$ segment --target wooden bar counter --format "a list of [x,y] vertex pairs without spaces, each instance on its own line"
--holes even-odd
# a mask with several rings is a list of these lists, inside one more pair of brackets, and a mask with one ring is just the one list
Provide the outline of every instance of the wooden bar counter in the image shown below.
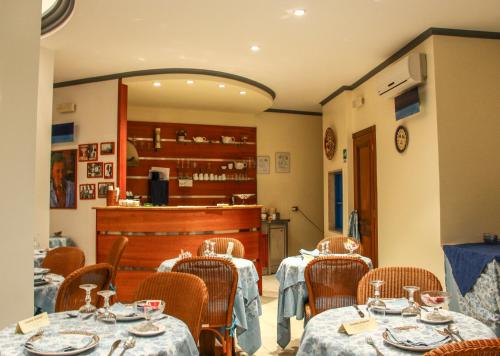
[[109,250],[114,240],[120,236],[125,236],[130,241],[122,257],[116,279],[118,300],[126,302],[133,301],[135,291],[142,280],[156,271],[164,260],[177,257],[182,249],[190,252],[196,257],[198,247],[207,239],[218,237],[232,237],[241,241],[245,248],[245,258],[254,261],[260,278],[259,283],[259,289],[261,292],[262,263],[266,261],[266,236],[261,234],[260,229],[261,223],[260,218],[261,206],[257,205],[221,206],[186,206],[146,207],[96,207],[96,263],[106,262]]

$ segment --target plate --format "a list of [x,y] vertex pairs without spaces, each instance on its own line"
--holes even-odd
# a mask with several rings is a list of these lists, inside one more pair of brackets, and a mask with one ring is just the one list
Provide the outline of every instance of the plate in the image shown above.
[[[447,343],[451,341],[451,340],[446,341],[440,344],[441,345],[421,346],[412,346],[401,344],[390,339],[390,338],[387,331],[384,331],[382,335],[385,342],[397,348],[410,351],[423,352],[429,351]],[[408,326],[406,327],[397,327],[393,329],[407,330],[414,329],[418,327]]]
[[[89,350],[97,346],[100,340],[99,336],[93,333],[86,332],[80,331],[62,331],[58,333],[67,335],[72,334],[89,336],[93,337],[91,343],[85,347],[69,351],[53,352],[43,352],[34,350],[24,345],[24,349],[28,351],[31,354],[43,356],[55,356],[72,355],[76,355]],[[35,334],[27,340],[27,343],[34,341],[39,338],[44,336],[42,334]]]
[[139,336],[154,336],[159,335],[165,332],[166,330],[166,326],[162,324],[152,324],[158,328],[157,330],[143,331],[137,328],[142,325],[144,324],[142,323],[134,325],[129,328],[128,327],[128,332],[134,335]]
[[449,323],[453,321],[453,317],[449,314],[442,314],[442,310],[441,313],[441,314],[446,317],[442,320],[436,321],[438,320],[432,320],[428,318],[428,314],[431,314],[429,313],[421,313],[419,320],[424,323],[433,324],[437,325],[440,324],[445,324]]
[[115,314],[117,319],[115,320],[120,321],[136,321],[144,318],[143,317],[143,316],[134,313],[133,315],[125,315]]
[[50,272],[50,269],[46,268],[42,268],[36,267],[34,269],[34,275],[41,275],[46,274]]
[[49,283],[50,282],[44,279],[40,279],[42,280],[34,280],[34,285],[35,287],[40,286],[41,286],[45,285]]

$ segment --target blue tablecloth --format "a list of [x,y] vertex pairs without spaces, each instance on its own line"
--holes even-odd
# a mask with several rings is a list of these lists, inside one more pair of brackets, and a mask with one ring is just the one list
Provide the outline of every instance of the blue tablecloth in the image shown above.
[[46,278],[51,281],[47,284],[43,285],[34,287],[34,300],[35,314],[45,312],[50,313],[54,313],[55,309],[55,304],[58,291],[60,286],[64,280],[64,277],[56,274],[49,273]]
[[454,278],[462,295],[465,295],[472,287],[481,274],[488,263],[495,259],[500,262],[500,244],[494,245],[490,245],[482,243],[469,243],[471,244],[449,245],[443,246],[444,251],[452,269]]
[[[259,278],[258,274],[253,262],[245,259],[233,258],[232,261],[238,269],[238,283],[233,310],[233,315],[236,325],[237,344],[241,347],[242,350],[251,355],[255,353],[262,345],[260,327],[259,316],[262,315],[261,302],[257,285]],[[158,272],[166,272],[171,270],[177,259],[170,259],[163,262],[158,269]]]

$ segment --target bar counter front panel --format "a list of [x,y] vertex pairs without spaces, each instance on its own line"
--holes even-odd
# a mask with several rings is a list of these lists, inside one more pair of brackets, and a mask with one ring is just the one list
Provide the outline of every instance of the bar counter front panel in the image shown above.
[[259,275],[259,291],[261,291],[262,264],[267,260],[267,249],[266,236],[261,233],[260,228],[261,224],[260,215],[261,207],[256,204],[246,206],[212,207],[104,207],[96,207],[96,259],[98,263],[107,261],[109,251],[115,239],[120,236],[126,236],[129,241],[121,260],[116,279],[116,283],[118,300],[125,302],[133,301],[135,292],[142,280],[156,271],[159,266],[164,260],[177,257],[182,249],[190,252],[196,257],[198,248],[205,240],[217,237],[231,237],[240,240],[245,248],[245,258],[254,261]]

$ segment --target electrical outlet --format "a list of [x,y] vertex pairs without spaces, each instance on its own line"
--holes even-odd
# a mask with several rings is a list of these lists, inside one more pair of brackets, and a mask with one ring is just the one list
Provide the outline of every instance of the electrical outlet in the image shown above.
[[297,212],[299,209],[299,207],[297,206],[292,206],[291,209],[292,212]]

